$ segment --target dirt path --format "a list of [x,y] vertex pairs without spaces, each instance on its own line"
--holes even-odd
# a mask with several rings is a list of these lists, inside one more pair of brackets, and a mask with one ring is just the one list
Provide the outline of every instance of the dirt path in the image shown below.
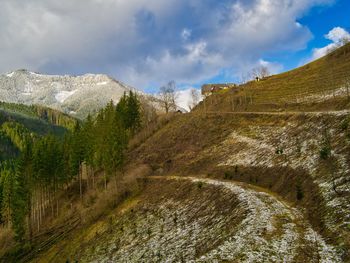
[[204,112],[201,114],[222,114],[243,115],[280,115],[284,116],[293,115],[301,115],[312,116],[329,115],[333,115],[340,116],[350,114],[350,110],[343,110],[339,111],[316,111],[312,112],[294,111],[288,111],[272,112],[274,111],[266,112],[242,112],[228,111],[224,112],[210,111]]
[[211,179],[203,179],[191,177],[153,177],[153,179],[164,180],[189,180],[194,183],[200,183],[211,185],[231,191],[237,196],[241,204],[249,211],[245,218],[241,223],[236,232],[217,247],[208,253],[202,256],[196,261],[203,262],[211,262],[217,260],[224,260],[233,261],[239,258],[244,259],[245,262],[264,262],[268,260],[271,262],[301,262],[308,258],[308,262],[341,262],[334,248],[326,244],[322,237],[313,230],[303,216],[302,213],[277,197],[258,188],[242,183],[215,180]]
[[241,183],[194,177],[152,176],[141,180],[145,185],[144,189],[140,195],[128,202],[125,206],[118,208],[106,218],[91,226],[82,233],[74,235],[71,240],[59,244],[46,254],[42,256],[39,262],[59,262],[63,259],[82,262],[211,262],[341,262],[336,250],[328,244],[312,229],[302,213],[273,194],[265,191],[261,188]]

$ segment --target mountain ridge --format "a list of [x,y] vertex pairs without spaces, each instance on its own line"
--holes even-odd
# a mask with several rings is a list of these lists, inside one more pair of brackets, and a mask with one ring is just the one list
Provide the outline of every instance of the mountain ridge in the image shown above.
[[81,119],[85,118],[89,113],[94,112],[103,107],[111,100],[117,103],[124,93],[135,89],[105,74],[92,74],[90,73],[78,76],[66,75],[47,75],[30,71],[25,69],[21,69],[0,75],[0,100],[12,103],[20,103],[28,105],[34,104],[47,106],[52,108],[74,116]]

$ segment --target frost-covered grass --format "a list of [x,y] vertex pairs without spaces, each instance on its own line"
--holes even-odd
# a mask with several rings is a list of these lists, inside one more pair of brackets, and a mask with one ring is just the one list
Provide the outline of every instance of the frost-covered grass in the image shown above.
[[[335,233],[341,228],[341,231],[349,232],[349,230],[344,222],[349,221],[350,202],[349,198],[350,190],[350,179],[349,146],[350,142],[346,131],[341,131],[340,126],[341,120],[347,116],[346,112],[330,112],[329,115],[334,116],[334,120],[329,116],[323,119],[322,113],[318,113],[314,116],[306,116],[304,121],[294,120],[278,125],[246,125],[234,130],[221,142],[206,149],[203,153],[204,156],[216,156],[219,160],[218,167],[232,167],[236,166],[245,167],[287,167],[305,171],[319,188],[319,193],[322,195],[327,211],[323,218],[328,229]],[[331,157],[324,161],[320,156],[320,151],[323,146],[326,132],[330,139]]]
[[[316,258],[323,262],[340,262],[336,252],[332,246],[327,245],[325,241],[310,228],[308,223],[299,211],[270,194],[251,188],[245,184],[187,177],[158,177],[149,180],[148,187],[137,205],[122,213],[111,216],[104,223],[103,231],[96,234],[88,243],[80,242],[81,246],[73,253],[75,258],[82,262],[220,262],[224,261],[235,262],[293,262],[301,258],[306,262],[316,262]],[[302,253],[303,249],[309,253]],[[200,182],[202,187],[197,187]]]

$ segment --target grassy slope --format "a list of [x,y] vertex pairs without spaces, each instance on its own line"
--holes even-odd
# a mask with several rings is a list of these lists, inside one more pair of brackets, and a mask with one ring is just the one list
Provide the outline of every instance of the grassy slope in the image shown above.
[[[228,91],[210,96],[193,113],[177,117],[130,153],[130,160],[150,165],[155,174],[204,175],[246,182],[270,189],[299,206],[306,208],[306,212],[314,227],[340,247],[346,250],[350,248],[350,227],[348,223],[348,204],[350,200],[349,170],[350,154],[349,128],[341,127],[341,123],[349,122],[349,115],[316,115],[292,114],[270,115],[248,114],[244,115],[220,114],[233,111],[232,101],[235,105],[235,111],[259,111],[264,112],[280,110],[301,111],[321,111],[349,109],[350,105],[346,93],[338,96],[332,92],[344,86],[349,77],[350,67],[350,44],[314,62],[294,70],[270,77],[258,83],[252,82],[240,87],[238,92]],[[333,157],[326,161],[319,158],[325,132],[329,132]],[[319,99],[297,103],[297,99],[315,96]],[[214,111],[219,114],[204,114],[206,111]],[[303,197],[299,201],[298,193],[302,192]],[[278,154],[277,150],[282,150],[283,154]]]
[[[245,182],[263,187],[277,193],[297,205],[306,208],[306,212],[314,227],[327,236],[342,247],[345,242],[348,249],[350,242],[350,230],[347,224],[350,185],[347,179],[349,175],[350,149],[349,130],[343,130],[339,125],[350,117],[345,116],[283,115],[219,115],[187,115],[179,116],[165,127],[157,132],[143,144],[131,153],[131,159],[151,166],[155,174],[202,175],[218,178]],[[320,158],[320,151],[324,139],[323,134],[326,130],[331,132],[331,143],[334,159],[325,161]],[[337,192],[333,191],[333,177],[337,178]],[[277,154],[278,149],[282,150],[284,154]],[[302,193],[302,198],[298,197],[298,191]]]
[[[206,101],[206,105],[207,110],[218,111],[216,110],[229,111],[235,110],[242,111],[262,111],[287,109],[294,110],[330,110],[350,107],[345,90],[342,94],[337,93],[341,87],[350,82],[350,44],[347,45],[320,59],[299,68],[280,74],[269,77],[259,82],[250,82],[239,87],[224,93],[209,97]],[[198,108],[204,110],[204,103]],[[333,97],[333,95],[343,95]],[[323,103],[316,103],[321,101]]]

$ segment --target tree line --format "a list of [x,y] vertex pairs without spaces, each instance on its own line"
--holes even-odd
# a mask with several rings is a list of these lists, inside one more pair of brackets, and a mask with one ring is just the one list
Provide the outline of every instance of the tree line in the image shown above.
[[21,151],[20,156],[16,159],[0,163],[0,224],[12,226],[16,242],[22,245],[32,238],[34,231],[39,231],[44,219],[47,215],[58,216],[60,206],[59,197],[73,182],[79,182],[80,195],[82,199],[82,169],[83,165],[87,167],[88,175],[93,178],[96,170],[103,170],[104,188],[107,189],[107,184],[112,178],[116,182],[123,173],[125,158],[125,152],[130,138],[137,133],[141,126],[141,111],[140,102],[136,94],[130,91],[122,97],[116,106],[111,100],[107,106],[99,111],[96,116],[88,116],[84,123],[76,122],[75,126],[72,131],[67,132],[63,138],[50,134],[42,137],[29,135],[27,131],[18,125],[13,124],[6,126],[6,133],[14,139]]

